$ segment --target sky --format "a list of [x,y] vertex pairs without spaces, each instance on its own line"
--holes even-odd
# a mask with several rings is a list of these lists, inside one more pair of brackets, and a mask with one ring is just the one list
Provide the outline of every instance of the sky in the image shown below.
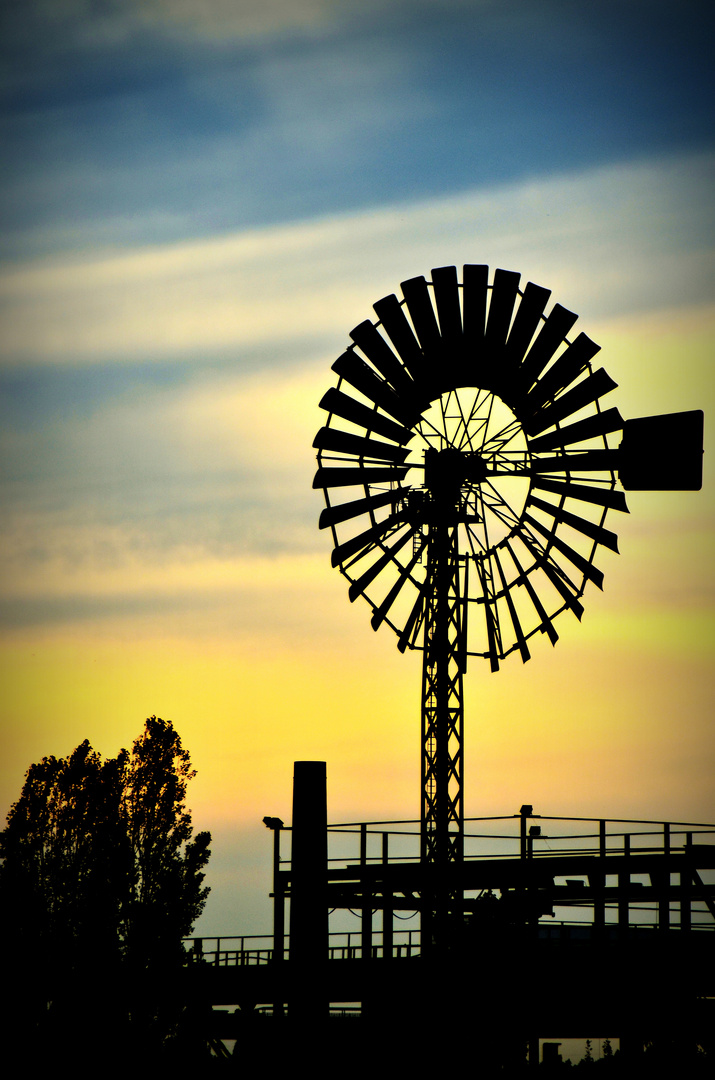
[[612,514],[621,554],[598,549],[605,590],[586,589],[583,621],[561,615],[557,647],[539,641],[527,666],[512,656],[497,675],[473,662],[466,679],[466,815],[512,814],[526,801],[543,814],[714,821],[712,456],[714,288],[712,11],[698,0],[540,0],[103,0],[3,0],[0,189],[0,386],[2,475],[0,653],[2,683],[0,817],[19,795],[26,768],[46,754],[66,755],[86,737],[106,757],[131,744],[151,713],[173,720],[199,772],[188,791],[195,827],[213,832],[209,902],[198,929],[205,934],[268,932],[271,844],[262,816],[290,818],[292,763],[306,758],[328,761],[329,817],[335,821],[419,817],[420,654],[400,655],[389,629],[373,634],[366,604],[349,604],[344,580],[330,566],[330,538],[316,528],[323,497],[311,488],[320,397],[336,381],[330,366],[377,299],[432,267],[477,262],[518,271],[579,315],[578,327],[601,345],[600,361],[619,386],[611,400],[626,418],[694,408],[706,411],[704,482],[701,492],[629,493],[630,515]]

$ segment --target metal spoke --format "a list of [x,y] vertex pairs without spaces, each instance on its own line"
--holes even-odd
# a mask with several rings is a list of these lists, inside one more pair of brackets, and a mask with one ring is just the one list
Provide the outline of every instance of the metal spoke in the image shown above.
[[490,421],[495,401],[494,395],[493,394],[489,396],[489,405],[487,417],[484,425],[482,441],[480,447],[480,453],[484,451]]
[[489,438],[488,442],[482,447],[482,453],[486,453],[494,443],[500,452],[511,441],[522,433],[522,428],[517,420],[513,420],[499,431]]
[[[457,449],[463,449],[465,443],[471,445],[471,440],[468,421],[464,414],[461,398],[457,394],[457,404],[459,409],[463,431],[463,435],[457,443]],[[470,419],[472,414],[472,410],[470,410]]]
[[474,444],[482,431],[485,435],[488,427],[489,418],[480,418],[478,415],[479,410],[483,408],[485,403],[493,396],[487,392],[477,391],[474,396],[465,425],[465,431],[466,441],[472,452],[477,452]]
[[485,485],[491,492],[495,501],[489,504],[491,511],[497,514],[497,509],[495,502],[506,508],[508,512],[511,516],[510,523],[513,527],[518,527],[521,519],[521,515],[517,514],[510,504],[498,490],[494,486],[490,481],[486,481]]

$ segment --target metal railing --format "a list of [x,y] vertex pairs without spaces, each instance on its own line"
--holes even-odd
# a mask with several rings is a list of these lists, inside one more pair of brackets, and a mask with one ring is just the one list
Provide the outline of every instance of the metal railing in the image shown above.
[[[669,852],[685,848],[694,843],[715,843],[715,823],[672,822],[637,819],[568,818],[530,813],[465,819],[464,861],[532,857],[545,858],[556,855],[596,855],[627,853],[631,854]],[[383,862],[418,862],[420,857],[420,821],[404,820],[364,823],[354,822],[330,825],[328,829],[330,845],[329,866],[353,865],[357,862],[372,864]],[[572,825],[567,831],[551,831],[553,824]],[[507,821],[516,827],[510,833],[503,828]],[[281,858],[282,869],[289,867],[290,859]],[[347,854],[348,844],[354,850]]]
[[190,937],[182,940],[190,961],[195,963],[204,962],[216,967],[225,966],[251,966],[269,963],[273,957],[273,936],[269,934],[263,935],[229,935],[218,937]]
[[[219,937],[195,937],[182,939],[190,962],[203,962],[215,967],[237,967],[254,966],[271,962],[273,958],[272,935],[228,935]],[[329,934],[329,959],[359,959],[364,958],[360,931],[336,931]],[[404,959],[418,955],[420,950],[420,930],[412,930],[395,932],[392,950],[393,959]],[[371,952],[372,958],[381,958],[384,954],[381,932],[374,932]],[[286,952],[290,938],[286,937]]]
[[[698,887],[681,900],[666,886],[660,899],[638,898],[639,876],[646,887],[650,877],[641,856],[675,856],[671,872],[683,874],[683,856],[715,845],[715,824],[634,819],[572,818],[534,814],[531,806],[524,806],[519,814],[466,819],[464,839],[464,861],[469,864],[524,859],[553,860],[567,856],[587,859],[587,865],[553,878],[556,889],[552,915],[540,916],[540,935],[557,936],[567,927],[586,929],[595,925],[595,901],[586,897],[588,878],[599,857],[626,856],[633,859],[626,877],[629,894],[625,922],[635,930],[687,927],[691,930],[715,930],[715,867],[704,871]],[[417,864],[420,860],[420,821],[410,820],[348,823],[328,825],[329,850],[328,873],[384,864]],[[218,966],[245,966],[267,964],[273,960],[273,935],[231,935],[211,938],[186,938],[184,943],[191,960]],[[362,929],[333,930],[328,937],[330,959],[363,959],[363,948],[369,948],[371,957],[383,957],[387,947],[395,959],[408,959],[420,952],[420,930],[393,927],[385,946],[382,931],[374,926],[364,947]],[[600,925],[606,930],[620,926],[624,917],[617,891],[622,873],[609,874],[605,863],[598,903]],[[279,851],[281,844],[276,845],[276,868],[287,871],[291,865],[289,852]],[[281,841],[290,837],[291,829],[281,826]],[[284,956],[289,956],[289,937],[284,935]],[[585,886],[583,900],[578,895],[579,878]],[[363,912],[350,913],[359,920]],[[566,885],[561,896],[559,886]]]
[[[329,959],[364,959],[364,950],[362,942],[362,930],[355,931],[334,931],[329,934]],[[394,931],[391,954],[393,959],[406,959],[419,955],[420,949],[420,932],[417,928],[406,931]],[[370,951],[370,956],[375,959],[384,957],[385,953],[382,931],[373,930]]]

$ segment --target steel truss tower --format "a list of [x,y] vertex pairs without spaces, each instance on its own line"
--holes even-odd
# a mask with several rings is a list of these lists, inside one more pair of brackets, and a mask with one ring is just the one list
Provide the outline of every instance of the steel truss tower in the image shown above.
[[422,777],[421,858],[427,872],[427,880],[432,882],[428,895],[423,896],[422,919],[423,940],[428,948],[448,944],[447,925],[450,913],[462,911],[462,892],[445,883],[446,863],[460,864],[463,858],[464,820],[463,783],[463,729],[464,709],[463,686],[464,639],[457,527],[433,519],[427,546],[427,589],[425,598],[422,691]]
[[424,862],[440,867],[445,862],[461,861],[463,854],[464,811],[463,800],[463,720],[464,712],[462,666],[464,653],[462,628],[463,620],[457,534],[456,527],[444,524],[431,528],[427,546],[427,588],[425,601],[422,692],[422,786],[423,794],[421,840],[421,854]]

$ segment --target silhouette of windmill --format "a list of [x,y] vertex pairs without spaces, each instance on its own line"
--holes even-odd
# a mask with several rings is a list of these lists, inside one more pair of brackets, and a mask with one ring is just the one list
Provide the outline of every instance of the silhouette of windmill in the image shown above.
[[421,712],[422,782],[421,853],[434,885],[422,914],[428,939],[439,939],[450,912],[459,910],[459,895],[443,885],[445,868],[463,857],[463,679],[469,656],[488,659],[493,672],[512,651],[528,661],[530,640],[539,633],[556,642],[555,618],[567,609],[580,619],[586,583],[602,587],[603,575],[594,563],[599,544],[617,552],[617,535],[605,527],[607,511],[627,512],[625,490],[700,489],[703,413],[696,411],[624,421],[616,407],[602,408],[601,402],[618,384],[592,362],[600,348],[583,333],[570,337],[578,316],[556,303],[547,311],[551,291],[529,282],[521,289],[519,273],[497,269],[490,284],[487,265],[464,265],[461,283],[455,266],[440,267],[401,284],[402,300],[393,294],[374,303],[377,321],[364,320],[349,333],[353,342],[332,366],[339,379],[319,403],[329,416],[314,440],[319,462],[313,486],[323,490],[326,504],[319,525],[333,532],[332,562],[349,581],[349,600],[364,596],[372,610],[372,628],[389,625],[398,636],[398,649],[423,649]]

